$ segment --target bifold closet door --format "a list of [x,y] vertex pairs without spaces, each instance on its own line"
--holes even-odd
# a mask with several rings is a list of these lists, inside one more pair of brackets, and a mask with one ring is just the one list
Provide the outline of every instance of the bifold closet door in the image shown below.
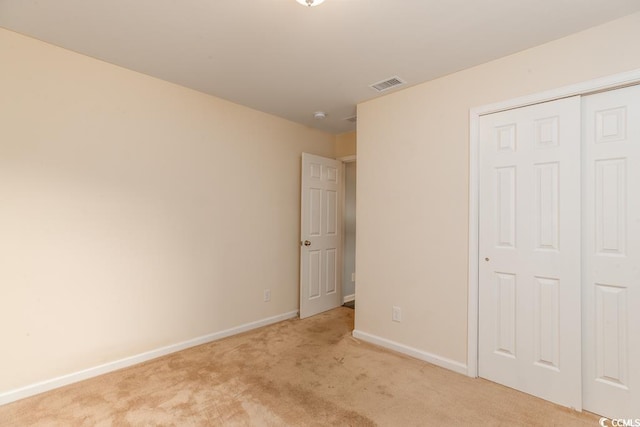
[[479,245],[479,376],[568,407],[581,409],[581,289],[580,285],[581,223],[580,209],[581,199],[581,105],[580,96],[483,116],[480,120]]
[[583,97],[584,169],[584,238],[583,272],[584,278],[583,307],[584,315],[583,354],[584,374],[583,379],[584,409],[611,418],[640,419],[640,86],[634,86]]

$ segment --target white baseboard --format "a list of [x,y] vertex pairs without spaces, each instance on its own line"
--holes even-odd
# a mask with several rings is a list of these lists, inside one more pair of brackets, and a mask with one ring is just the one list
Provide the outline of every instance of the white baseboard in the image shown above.
[[453,360],[429,353],[389,340],[365,332],[354,330],[352,334],[357,339],[389,349],[427,362],[453,371],[467,376],[467,365]]
[[55,378],[5,392],[0,394],[0,405],[2,405],[64,386],[121,369],[192,347],[211,342],[247,331],[293,318],[298,315],[298,311],[290,312],[249,323],[225,330],[192,339],[139,354]]
[[350,302],[355,300],[355,294],[350,294],[352,295],[345,295],[343,298],[343,303],[345,303]]

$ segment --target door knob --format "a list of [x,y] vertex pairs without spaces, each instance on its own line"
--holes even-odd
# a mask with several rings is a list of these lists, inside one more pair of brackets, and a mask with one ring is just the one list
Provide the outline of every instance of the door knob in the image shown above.
[[311,242],[309,240],[305,240],[304,242],[304,246],[308,246],[307,247],[311,245]]

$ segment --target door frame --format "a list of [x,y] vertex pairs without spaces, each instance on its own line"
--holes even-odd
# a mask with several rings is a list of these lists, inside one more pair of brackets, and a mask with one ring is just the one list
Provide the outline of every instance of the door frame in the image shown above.
[[469,227],[468,254],[468,311],[467,324],[468,328],[467,347],[467,375],[474,378],[478,376],[478,336],[479,314],[479,174],[479,122],[480,116],[578,95],[582,96],[597,92],[616,89],[640,83],[640,68],[630,71],[567,86],[526,96],[471,108],[469,112]]
[[[346,215],[346,163],[352,163],[357,162],[357,154],[341,157],[339,157],[336,159],[342,162],[342,174],[343,178],[342,183],[342,208],[341,213],[343,220],[342,245],[342,265],[341,274],[344,274],[344,258],[345,254],[344,247],[346,239],[345,238],[345,232],[344,219]],[[343,281],[341,290],[342,292],[341,299],[343,304],[351,301],[355,300],[355,289],[353,295],[348,296],[344,294],[344,283]]]

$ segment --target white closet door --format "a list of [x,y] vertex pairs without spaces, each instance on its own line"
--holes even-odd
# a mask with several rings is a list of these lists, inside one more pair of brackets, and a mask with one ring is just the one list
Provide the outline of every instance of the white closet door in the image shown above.
[[584,278],[583,304],[584,318],[583,361],[584,365],[583,388],[585,409],[610,418],[640,418],[640,86],[636,86],[584,97],[583,116],[585,145],[584,240],[583,270]]
[[580,232],[580,188],[581,104],[579,96],[489,115],[480,119],[480,174],[479,369],[479,376],[568,407],[581,408],[581,395]]

